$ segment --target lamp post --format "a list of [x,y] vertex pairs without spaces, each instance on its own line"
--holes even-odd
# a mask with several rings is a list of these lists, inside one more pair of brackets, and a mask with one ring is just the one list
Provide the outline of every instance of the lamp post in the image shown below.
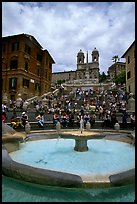
[[40,87],[39,94],[41,97],[42,93],[42,67],[40,65]]
[[7,103],[7,98],[8,100],[7,95],[7,64],[2,61],[2,63],[6,65],[6,69],[5,78],[5,84],[4,89],[3,102],[6,103]]
[[6,69],[5,80],[5,92],[7,92],[7,85],[6,87],[7,83],[7,64],[3,62],[2,63],[6,65]]

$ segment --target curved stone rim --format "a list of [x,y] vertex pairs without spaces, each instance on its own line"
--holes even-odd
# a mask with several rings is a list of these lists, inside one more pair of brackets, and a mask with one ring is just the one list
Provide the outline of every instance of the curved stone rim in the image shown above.
[[[3,143],[2,152],[2,172],[3,174],[14,178],[17,179],[29,182],[34,183],[45,185],[55,186],[62,187],[71,187],[82,188],[103,187],[108,187],[125,185],[131,183],[135,182],[135,169],[129,169],[125,171],[105,177],[104,176],[97,179],[96,179],[92,177],[88,177],[88,180],[86,177],[82,178],[81,176],[69,173],[62,172],[49,170],[48,169],[44,169],[32,167],[28,165],[18,163],[13,160],[12,159],[9,154]],[[43,136],[43,138],[41,134],[39,137],[35,136],[35,138],[30,138],[30,142],[32,140],[43,139],[44,136],[45,138],[46,139],[50,139],[57,138],[61,135],[58,135],[56,131],[55,131],[51,133],[51,131],[46,131]],[[61,137],[66,138],[66,135],[62,134]],[[50,137],[45,137],[45,136],[50,133]]]

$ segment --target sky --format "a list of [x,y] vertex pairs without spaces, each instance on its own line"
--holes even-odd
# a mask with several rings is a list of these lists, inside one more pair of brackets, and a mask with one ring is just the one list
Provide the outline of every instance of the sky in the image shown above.
[[[88,50],[88,61],[92,63],[92,58],[91,56],[92,52],[95,47],[99,52],[99,63],[100,73],[105,72],[107,75],[108,67],[113,64],[112,57],[117,55],[121,58],[122,56],[135,39],[135,2],[2,2],[2,37],[20,34],[24,33],[32,35],[40,44],[43,48],[48,50],[55,62],[52,68],[52,72],[76,71],[77,67],[77,55],[81,48],[85,55],[85,63],[86,61],[86,54]],[[123,63],[126,59],[120,59]]]

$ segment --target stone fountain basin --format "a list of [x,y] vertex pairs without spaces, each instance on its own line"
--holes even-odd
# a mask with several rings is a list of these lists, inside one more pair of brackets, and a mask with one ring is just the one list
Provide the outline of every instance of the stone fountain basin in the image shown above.
[[59,133],[60,137],[67,139],[67,138],[72,139],[76,140],[75,141],[75,145],[74,150],[79,152],[83,152],[88,151],[88,147],[87,142],[89,139],[101,139],[105,137],[106,135],[106,134],[98,132],[98,131],[95,132],[91,131],[87,131],[87,130],[82,131],[82,134],[81,131],[77,130],[66,130],[68,131],[61,132]]
[[7,133],[3,134],[2,138],[2,142],[7,149],[9,153],[10,152],[15,151],[19,149],[20,143],[21,142],[23,142],[25,137],[26,137],[26,134],[24,133],[16,132],[12,134],[11,133]]
[[[111,175],[100,177],[85,176],[83,177],[74,174],[62,172],[39,168],[34,167],[16,162],[10,157],[9,152],[11,151],[10,147],[5,145],[7,143],[6,140],[3,140],[2,155],[2,173],[5,175],[21,180],[29,182],[34,183],[53,186],[68,187],[77,187],[81,188],[90,187],[108,187],[116,185],[119,185],[117,186],[128,184],[135,181],[135,169],[129,169],[126,171]],[[33,133],[33,137],[32,138],[30,133],[30,140],[45,139],[63,137],[61,138],[78,139],[76,140],[83,139],[99,139],[105,137],[105,136],[107,132],[94,131],[86,131],[86,130],[81,134],[79,130],[67,130],[59,132],[58,134],[56,131],[48,131],[40,133]],[[14,141],[17,139],[17,141],[21,140],[17,137]],[[115,135],[115,131],[111,133],[113,134],[114,133]],[[10,142],[12,142],[11,139]],[[50,137],[49,135],[50,132]],[[19,145],[18,148],[19,150]]]
[[94,131],[90,131],[84,130],[81,134],[80,130],[71,130],[73,131],[69,130],[64,130],[66,131],[61,131],[59,134],[60,137],[65,138],[78,139],[76,140],[85,139],[101,139],[105,137],[106,135],[107,134],[103,132],[101,133],[100,131],[96,131],[92,132]]

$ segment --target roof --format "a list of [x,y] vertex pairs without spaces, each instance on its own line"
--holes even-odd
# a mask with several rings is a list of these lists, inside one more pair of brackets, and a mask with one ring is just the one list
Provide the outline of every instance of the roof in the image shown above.
[[111,67],[117,65],[125,65],[125,62],[122,62],[118,61],[114,63],[109,67]]
[[68,71],[56,72],[51,73],[54,74],[60,74],[64,73],[64,74],[68,73],[72,73],[77,71],[73,71],[71,70],[72,71]]
[[135,43],[135,41],[133,41],[133,42],[126,51],[122,56],[121,58],[124,58],[127,53]]
[[[43,50],[43,48],[35,38],[34,36],[27,34],[24,33],[20,34],[14,35],[2,37],[2,39],[7,39],[19,37],[23,37],[23,36],[27,38],[29,38],[29,40],[30,40],[42,50],[42,48]],[[52,63],[56,63],[55,62],[51,56],[47,49],[46,49],[42,51],[45,51],[47,53],[50,58],[52,62]]]
[[35,44],[42,49],[43,48],[35,38],[34,36],[27,34],[24,33],[20,34],[14,35],[2,37],[2,39],[10,38],[19,37],[26,36],[24,37],[29,38],[29,40],[30,40]]
[[47,53],[52,61],[53,65],[55,62],[51,56],[47,49],[43,50]]

